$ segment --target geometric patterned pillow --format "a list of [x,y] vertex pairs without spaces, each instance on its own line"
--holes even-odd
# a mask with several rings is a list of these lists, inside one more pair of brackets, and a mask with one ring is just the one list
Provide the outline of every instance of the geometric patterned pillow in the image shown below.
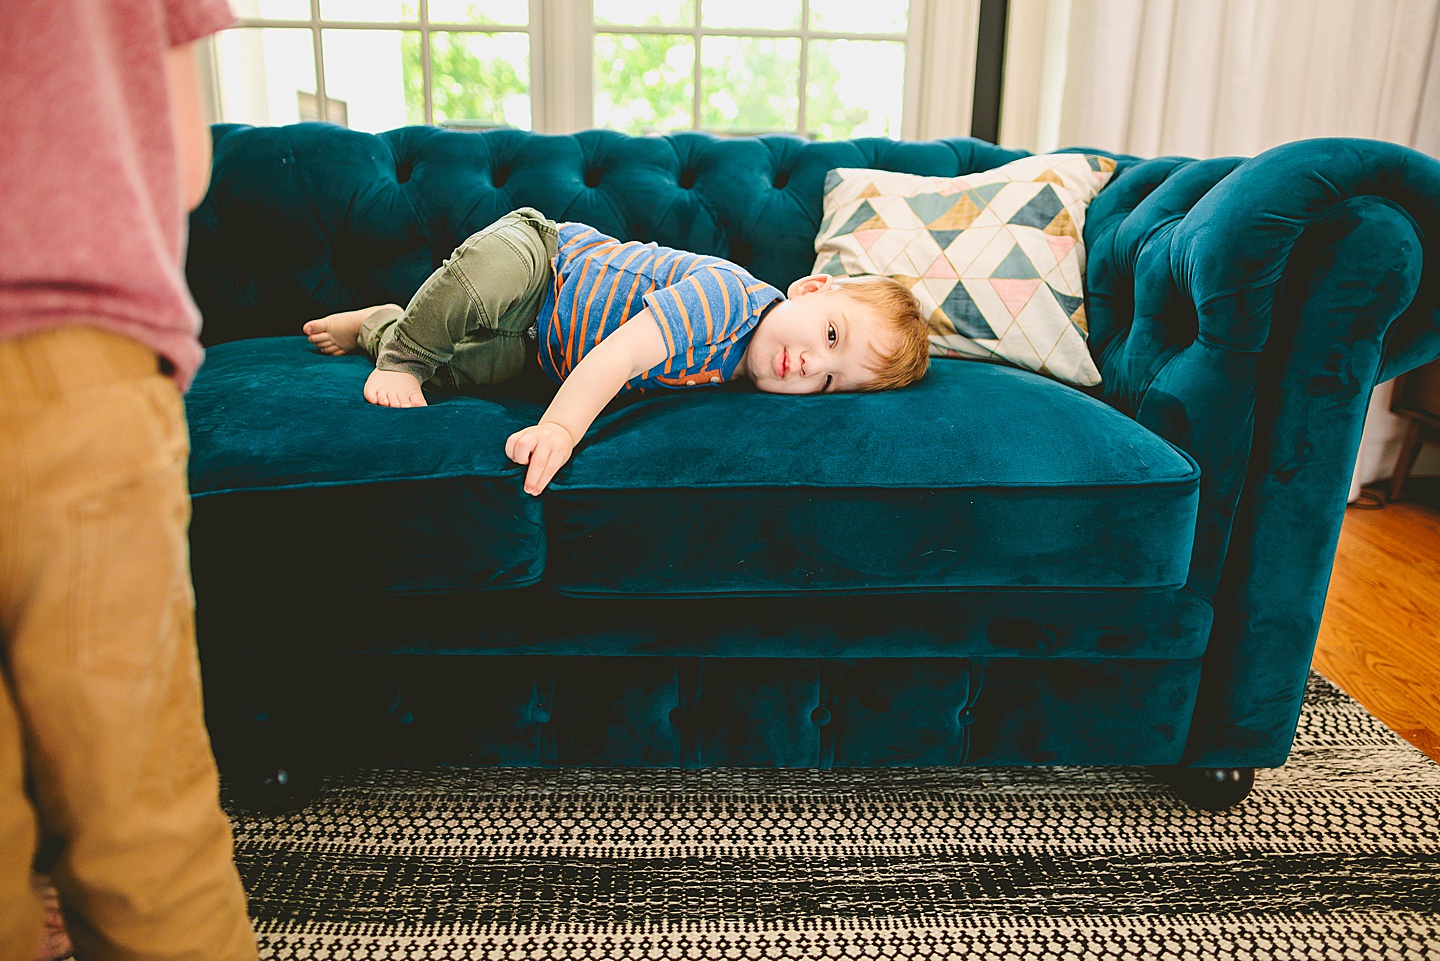
[[823,219],[815,243],[817,257],[813,272],[837,276],[867,274],[892,276],[911,289],[930,321],[930,356],[1006,362],[1079,386],[1096,386],[1102,379],[1087,349],[1088,325],[1084,309],[1084,218],[1087,205],[1113,175],[1116,162],[1104,156],[1069,153],[1027,157],[987,171],[959,177],[929,177],[860,168],[837,168],[827,173]]

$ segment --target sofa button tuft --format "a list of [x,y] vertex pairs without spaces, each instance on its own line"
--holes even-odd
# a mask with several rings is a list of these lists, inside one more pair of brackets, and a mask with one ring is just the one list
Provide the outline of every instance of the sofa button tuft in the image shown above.
[[681,188],[687,190],[692,189],[696,181],[696,175],[694,171],[688,169],[680,172],[678,179],[678,183]]
[[968,708],[962,708],[957,715],[957,724],[962,727],[967,726],[973,722],[973,715]]
[[790,178],[790,171],[786,170],[781,170],[776,172],[773,182],[774,189],[782,189],[786,187]]
[[812,721],[818,726],[824,726],[830,723],[832,716],[828,708],[822,705],[813,710],[811,716]]
[[677,728],[683,728],[686,724],[686,712],[684,708],[677,706],[670,711],[668,716],[672,725]]
[[542,705],[537,705],[532,712],[532,718],[535,723],[540,724],[544,724],[549,723],[552,718],[552,714],[547,708]]
[[584,173],[584,182],[587,187],[593,188],[599,185],[602,175],[602,171],[596,168],[591,168]]

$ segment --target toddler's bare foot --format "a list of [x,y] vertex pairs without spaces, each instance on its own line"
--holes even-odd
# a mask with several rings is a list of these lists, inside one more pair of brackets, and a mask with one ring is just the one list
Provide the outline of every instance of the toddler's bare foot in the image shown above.
[[387,309],[403,312],[397,305],[382,305],[332,314],[322,318],[312,320],[303,325],[303,331],[311,342],[325,354],[336,356],[357,352],[360,328],[366,319],[378,311]]
[[406,408],[427,406],[420,383],[415,376],[399,371],[389,371],[377,369],[370,374],[364,387],[364,397],[370,403],[382,406]]

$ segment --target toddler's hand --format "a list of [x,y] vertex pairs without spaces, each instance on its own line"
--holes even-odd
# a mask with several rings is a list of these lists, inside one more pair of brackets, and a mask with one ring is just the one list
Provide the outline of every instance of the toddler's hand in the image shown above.
[[556,423],[542,422],[509,435],[506,445],[506,454],[513,462],[529,465],[524,484],[525,492],[534,495],[540,494],[571,455],[575,442],[568,430]]

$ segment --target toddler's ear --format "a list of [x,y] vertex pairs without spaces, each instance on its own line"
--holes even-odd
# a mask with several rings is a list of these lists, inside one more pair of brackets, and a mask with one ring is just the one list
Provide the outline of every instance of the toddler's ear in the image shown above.
[[790,285],[787,291],[787,298],[791,299],[828,288],[833,280],[829,274],[813,274],[795,281]]

